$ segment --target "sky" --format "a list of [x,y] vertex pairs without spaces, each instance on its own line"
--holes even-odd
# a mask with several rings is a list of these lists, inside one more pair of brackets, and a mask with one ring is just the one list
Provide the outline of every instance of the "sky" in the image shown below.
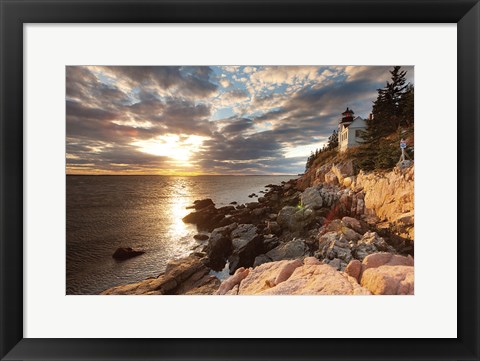
[[[66,71],[66,162],[67,174],[135,174],[190,175],[212,174],[253,175],[296,174],[304,172],[306,160],[311,151],[322,147],[337,127],[342,113],[348,105],[358,116],[367,117],[377,96],[377,89],[385,86],[391,66],[250,66],[67,66]],[[409,81],[413,83],[413,67],[404,66]]]

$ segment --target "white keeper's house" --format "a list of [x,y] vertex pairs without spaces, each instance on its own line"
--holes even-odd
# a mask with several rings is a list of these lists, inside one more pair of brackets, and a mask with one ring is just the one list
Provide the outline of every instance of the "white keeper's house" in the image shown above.
[[[354,112],[347,107],[346,111],[342,113],[342,117],[339,123],[338,130],[338,134],[339,150],[342,152],[348,149],[356,146],[361,144],[361,131],[366,130],[367,126],[366,120],[359,116],[354,117]],[[372,117],[371,113],[369,117]]]

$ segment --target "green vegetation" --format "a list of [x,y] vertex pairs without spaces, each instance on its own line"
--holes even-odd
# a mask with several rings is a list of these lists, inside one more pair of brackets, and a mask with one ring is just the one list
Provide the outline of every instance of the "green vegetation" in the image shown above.
[[[377,98],[374,102],[372,110],[373,118],[367,120],[367,127],[366,131],[362,132],[363,144],[358,149],[356,156],[360,168],[368,171],[376,169],[390,169],[394,167],[398,161],[401,153],[399,147],[399,143],[402,138],[405,139],[411,135],[413,140],[414,108],[414,88],[412,84],[406,82],[406,71],[401,71],[401,67],[395,66],[391,72],[391,82],[387,82],[386,86],[381,89],[377,89],[378,94]],[[414,154],[408,154],[412,158]]]
[[[390,71],[391,80],[387,82],[385,87],[377,90],[377,99],[373,102],[372,113],[373,117],[367,119],[367,129],[362,132],[363,141],[361,145],[341,154],[357,160],[358,167],[366,171],[379,170],[388,170],[393,168],[399,160],[401,153],[399,145],[401,139],[405,139],[409,147],[406,152],[409,158],[413,160],[413,148],[414,140],[413,136],[414,114],[414,85],[406,82],[406,71],[402,71],[400,66],[396,66]],[[338,135],[335,130],[327,144],[322,150],[313,152],[307,160],[306,171],[312,166],[322,165],[336,156],[338,144]],[[335,139],[332,138],[335,133]]]

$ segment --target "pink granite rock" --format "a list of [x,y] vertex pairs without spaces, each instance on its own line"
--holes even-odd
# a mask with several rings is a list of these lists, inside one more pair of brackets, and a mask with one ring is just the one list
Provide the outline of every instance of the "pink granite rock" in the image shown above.
[[362,274],[361,285],[374,294],[379,295],[414,295],[414,267],[410,266],[396,265],[397,266],[384,265],[379,267],[366,269]]
[[289,279],[269,289],[262,291],[260,295],[367,295],[371,293],[368,290],[360,286],[353,278],[342,272],[339,272],[329,265],[324,264],[320,265],[309,265],[296,268],[294,272]]
[[285,265],[289,264],[290,260],[282,260],[284,261],[271,262],[260,265],[251,270],[249,274],[240,284],[239,290],[238,294],[257,294],[274,286],[274,282],[276,278]]
[[318,259],[315,257],[306,257],[304,260],[304,265],[319,265],[323,263]]
[[292,275],[296,268],[297,268],[303,265],[302,261],[298,259],[296,260],[290,261],[281,268],[280,271],[276,277],[273,285],[277,285],[285,281]]
[[246,269],[242,267],[236,270],[235,274],[228,278],[227,280],[223,281],[216,293],[218,295],[223,295],[225,294],[232,289],[248,276],[250,269]]
[[[339,272],[332,267],[326,264],[319,263],[319,261],[309,258],[305,260],[303,265],[297,266],[297,264],[291,261],[282,261],[266,263],[259,266],[252,270],[249,274],[240,284],[238,295],[320,295],[333,294],[342,295],[371,294],[368,290],[360,286],[355,279],[342,272]],[[285,280],[279,283],[274,282],[281,273],[283,271],[292,266],[296,266],[292,274]]]
[[362,270],[362,263],[358,260],[355,259],[351,261],[350,262],[345,269],[345,273],[352,277],[358,281]]
[[362,263],[362,271],[365,271],[366,269],[379,267],[384,265],[388,265],[393,266],[397,265],[414,266],[414,259],[410,256],[407,257],[386,252],[379,252],[377,253],[371,254],[365,257]]

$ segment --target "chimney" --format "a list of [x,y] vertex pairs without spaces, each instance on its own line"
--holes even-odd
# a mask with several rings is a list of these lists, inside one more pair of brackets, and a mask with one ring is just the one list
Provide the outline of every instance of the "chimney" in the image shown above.
[[369,116],[369,120],[373,120],[373,113],[370,113]]

